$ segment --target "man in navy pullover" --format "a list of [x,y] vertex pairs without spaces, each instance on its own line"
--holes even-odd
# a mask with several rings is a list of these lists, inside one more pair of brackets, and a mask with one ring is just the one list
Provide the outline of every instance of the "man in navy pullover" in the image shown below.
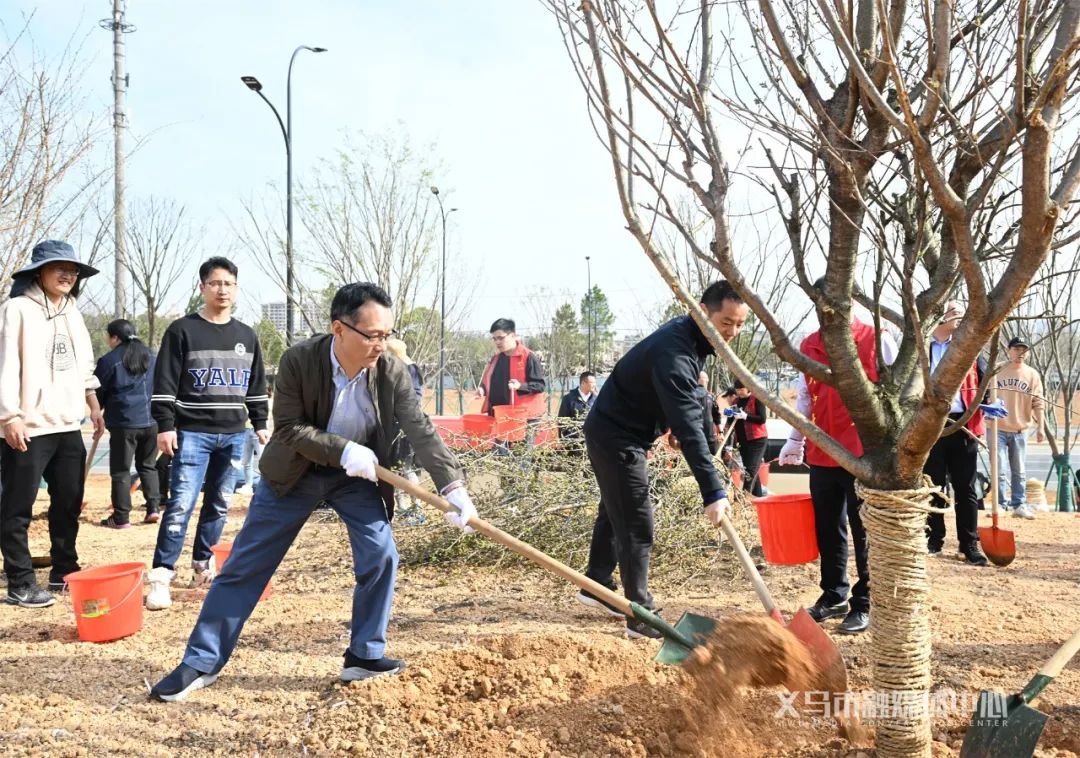
[[[650,609],[655,607],[647,586],[649,561],[653,539],[653,514],[648,489],[646,451],[670,427],[700,487],[707,519],[718,526],[730,507],[706,440],[698,380],[706,358],[714,349],[690,316],[674,318],[635,346],[617,363],[601,390],[584,424],[587,451],[601,492],[600,510],[594,527],[586,576],[616,590],[612,574],[618,565],[626,598]],[[726,342],[734,339],[744,325],[749,309],[725,279],[708,286],[701,298],[701,306]],[[630,639],[661,636],[641,621],[627,620],[627,635]],[[576,597],[581,603],[623,616],[583,590]]]

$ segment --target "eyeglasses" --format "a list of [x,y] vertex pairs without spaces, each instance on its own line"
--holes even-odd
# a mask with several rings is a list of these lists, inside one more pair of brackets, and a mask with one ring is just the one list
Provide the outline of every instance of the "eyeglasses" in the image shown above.
[[216,289],[225,290],[230,290],[238,286],[236,281],[212,280],[204,283],[204,286]]
[[381,342],[385,344],[388,340],[396,336],[397,332],[393,330],[383,334],[370,335],[357,328],[345,321],[339,319],[339,323],[346,327],[350,330],[358,334],[367,341],[372,343]]
[[76,277],[79,275],[79,269],[73,266],[69,267],[65,266],[64,267],[54,266],[50,270],[59,276]]

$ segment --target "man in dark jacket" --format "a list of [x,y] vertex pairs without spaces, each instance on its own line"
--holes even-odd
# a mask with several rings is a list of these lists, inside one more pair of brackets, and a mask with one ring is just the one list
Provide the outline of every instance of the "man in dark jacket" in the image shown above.
[[377,480],[375,464],[389,460],[390,448],[400,428],[414,448],[417,458],[458,513],[447,514],[447,520],[465,531],[476,512],[463,485],[461,470],[419,405],[405,363],[384,353],[387,340],[394,334],[390,297],[374,283],[353,283],[338,290],[331,307],[332,335],[318,335],[285,351],[275,383],[274,431],[260,462],[261,479],[224,571],[213,581],[180,666],[153,688],[150,696],[165,701],[183,700],[189,693],[213,683],[230,656],[242,628],[267,583],[312,511],[322,502],[335,509],[348,529],[357,583],[353,593],[351,638],[340,679],[345,682],[401,672],[404,662],[383,656],[398,557],[390,527],[394,503],[392,486]]
[[[576,422],[588,413],[595,401],[597,394],[597,385],[595,373],[587,370],[581,373],[579,377],[579,386],[562,397],[558,414],[558,419],[568,419]],[[559,421],[559,437],[564,440],[580,440],[582,435],[577,423]]]
[[[612,575],[618,565],[628,599],[650,609],[655,607],[647,586],[650,555],[653,538],[653,514],[648,492],[646,451],[670,427],[698,483],[709,521],[718,526],[730,507],[706,441],[698,378],[705,359],[714,350],[691,316],[671,320],[635,346],[616,364],[586,419],[584,427],[587,450],[601,493],[600,509],[593,532],[587,576],[616,590]],[[701,307],[725,340],[731,341],[743,327],[749,310],[729,284],[722,279],[709,286],[701,297]],[[659,633],[637,620],[627,620],[628,638],[659,637]],[[623,615],[582,590],[577,596],[578,601],[619,616]]]

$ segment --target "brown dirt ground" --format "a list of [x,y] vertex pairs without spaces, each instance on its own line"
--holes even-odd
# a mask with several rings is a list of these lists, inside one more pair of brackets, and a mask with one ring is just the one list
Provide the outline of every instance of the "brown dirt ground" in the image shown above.
[[[841,740],[832,724],[811,714],[777,719],[778,690],[746,691],[705,724],[675,669],[651,663],[656,644],[623,640],[620,624],[575,604],[568,586],[533,571],[406,569],[400,573],[387,653],[408,659],[411,668],[400,677],[344,686],[336,680],[348,634],[351,581],[349,548],[340,522],[332,519],[309,522],[274,579],[275,594],[256,609],[221,680],[182,704],[149,703],[146,688],[176,665],[199,608],[200,594],[181,590],[171,610],[146,614],[141,633],[109,644],[79,643],[68,599],[40,612],[0,605],[0,755],[128,755],[617,756],[873,756],[872,747]],[[1020,557],[1006,569],[972,569],[949,557],[931,561],[935,688],[1018,690],[1080,622],[1080,514],[1043,514],[1034,522],[1006,519],[1017,535]],[[676,619],[685,609],[719,618],[759,611],[748,582],[700,576],[681,585],[656,588],[666,617]],[[1039,707],[1051,715],[1037,754],[1044,756],[1080,755],[1080,663],[1073,663],[1049,689]],[[84,566],[151,558],[155,527],[110,531],[85,523],[78,544]],[[770,568],[765,579],[788,613],[816,597],[816,565]],[[854,690],[870,687],[869,635],[839,639]],[[934,756],[956,756],[968,714],[956,712],[934,722]],[[95,521],[108,513],[108,478],[93,476],[85,519]],[[40,554],[47,544],[46,521],[39,517],[32,524],[31,545]],[[225,538],[234,534],[242,522],[247,498],[235,498]],[[415,529],[448,528],[436,522],[398,532],[401,542]],[[692,736],[704,728],[714,739],[706,747]]]

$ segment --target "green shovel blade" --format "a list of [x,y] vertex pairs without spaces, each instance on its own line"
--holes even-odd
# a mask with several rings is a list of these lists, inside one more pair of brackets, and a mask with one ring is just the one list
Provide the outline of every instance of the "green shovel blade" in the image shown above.
[[[691,613],[684,613],[675,626],[676,630],[686,637],[694,641],[696,646],[703,644],[715,630],[717,621],[709,617]],[[691,652],[687,647],[667,637],[654,659],[658,663],[669,665],[681,665]]]
[[[1028,705],[1019,697],[1010,697],[1006,700],[1002,693],[982,692],[960,752],[960,758],[1026,758],[1032,756],[1048,719],[1047,715]],[[1002,704],[1007,705],[1003,714]]]

